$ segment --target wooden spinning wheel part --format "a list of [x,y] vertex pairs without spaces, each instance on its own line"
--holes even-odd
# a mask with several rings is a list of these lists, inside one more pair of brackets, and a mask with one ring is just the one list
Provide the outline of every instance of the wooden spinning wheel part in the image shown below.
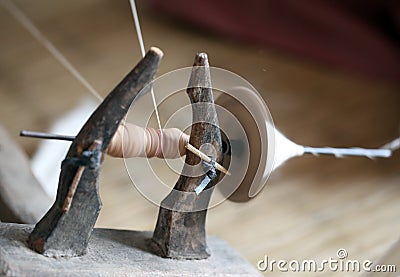
[[[236,183],[232,186],[217,186],[222,194],[230,200],[236,202],[246,202],[255,197],[265,184],[269,175],[271,165],[267,161],[267,156],[274,153],[267,153],[268,143],[266,143],[270,130],[268,130],[269,122],[273,125],[270,115],[263,100],[259,94],[250,88],[242,87],[234,87],[221,95],[216,99],[215,103],[230,112],[232,116],[219,116],[221,130],[232,128],[234,121],[238,121],[245,133],[242,137],[228,137],[223,134],[223,145],[227,145],[227,149],[224,152],[223,166],[229,169],[241,164],[245,165],[245,160],[248,159],[248,164],[243,176],[235,176],[232,180]],[[244,153],[243,146],[247,144],[249,153]]]

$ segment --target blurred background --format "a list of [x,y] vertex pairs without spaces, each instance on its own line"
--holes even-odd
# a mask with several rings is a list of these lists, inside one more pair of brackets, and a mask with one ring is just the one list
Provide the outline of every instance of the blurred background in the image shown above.
[[[310,1],[306,3],[298,1],[211,1],[154,0],[137,2],[146,48],[157,45],[165,52],[158,75],[183,67],[191,66],[196,52],[207,52],[211,65],[229,70],[247,79],[260,93],[268,105],[277,128],[291,139],[302,145],[348,147],[379,147],[399,136],[400,116],[400,69],[399,57],[400,7],[398,1]],[[392,158],[372,160],[364,158],[302,157],[291,160],[274,172],[264,190],[252,201],[242,204],[227,201],[207,212],[207,233],[224,239],[254,265],[267,254],[272,259],[324,259],[336,256],[337,249],[345,248],[352,259],[377,261],[387,248],[399,238],[400,224],[398,213],[400,209],[400,155],[397,151]],[[140,59],[140,51],[128,1],[92,0],[81,1],[15,0],[18,6],[54,44],[104,98]],[[29,156],[33,157],[41,141],[17,136],[21,129],[45,131],[50,129],[54,121],[86,101],[97,103],[95,98],[58,63],[20,24],[4,7],[0,4],[0,123]],[[123,160],[107,157],[102,168],[100,191],[103,204],[97,227],[153,231],[159,208],[148,201],[135,189],[125,169]],[[59,171],[60,160],[53,164],[55,173]],[[324,276],[335,275],[325,271]]]

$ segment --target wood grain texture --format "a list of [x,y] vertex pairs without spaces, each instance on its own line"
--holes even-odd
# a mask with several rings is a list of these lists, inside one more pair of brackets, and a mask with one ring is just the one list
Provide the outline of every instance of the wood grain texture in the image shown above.
[[[185,162],[181,175],[176,183],[172,192],[162,201],[153,238],[165,257],[181,259],[202,259],[208,257],[205,227],[208,205],[214,186],[218,180],[219,173],[210,181],[205,190],[198,195],[194,191],[200,184],[206,176],[202,160],[194,154],[187,150]],[[221,162],[222,157],[221,153],[222,149],[221,137],[216,110],[214,106],[208,59],[206,53],[200,53],[196,55],[187,90],[188,95],[192,104],[192,126],[189,144],[204,152],[217,162]]]
[[[69,162],[74,159],[83,159],[83,152],[93,146],[100,154],[106,150],[121,121],[125,116],[132,102],[143,89],[150,90],[147,86],[155,77],[162,55],[161,51],[157,49],[151,49],[130,73],[122,80],[93,113],[84,125],[72,143],[64,161],[61,170],[56,200],[53,205],[43,218],[38,222],[29,238],[29,245],[36,251],[48,256],[79,256],[85,254],[88,242],[101,208],[101,202],[98,190],[101,161],[101,156],[97,157],[96,165],[92,168],[86,164],[84,169],[80,164]],[[68,200],[71,186],[75,186],[72,200]],[[63,208],[67,200],[70,202],[68,210]],[[79,180],[74,179],[79,174]]]
[[[371,271],[366,273],[361,276],[365,277],[370,277],[378,275],[384,277],[399,276],[400,264],[400,239],[390,246],[388,250],[371,266]],[[379,268],[374,267],[379,264]]]

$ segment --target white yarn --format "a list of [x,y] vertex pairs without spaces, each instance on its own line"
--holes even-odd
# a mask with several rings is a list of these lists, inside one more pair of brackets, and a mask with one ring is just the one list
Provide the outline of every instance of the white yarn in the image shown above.
[[[312,154],[316,156],[323,154],[333,155],[338,158],[341,158],[345,156],[361,156],[369,158],[381,157],[382,158],[389,158],[394,150],[400,149],[400,137],[386,144],[379,149],[351,148],[339,148],[325,147],[323,148],[307,147],[299,145],[293,142],[287,138],[278,130],[274,127],[275,143],[275,150],[273,170],[274,170],[290,159],[297,156],[301,156],[305,154]],[[267,123],[267,128],[274,128],[271,126]]]
[[[146,56],[145,55],[145,49],[144,42],[140,25],[139,20],[136,4],[135,0],[130,0],[130,2],[131,10],[137,35],[140,47],[142,57]],[[153,104],[155,114],[158,126],[160,130],[162,129],[161,124],[161,122],[158,110],[156,101],[153,87],[151,87],[151,91],[150,92]]]
[[398,138],[382,146],[381,149],[391,149],[389,150],[394,151],[400,149],[400,138]]
[[[274,130],[275,142],[275,150],[273,170],[274,170],[280,166],[286,161],[294,157],[298,156],[302,156],[304,153],[304,147],[297,144],[293,142],[284,136],[280,131],[275,128]],[[267,128],[274,128],[268,124],[267,123]]]

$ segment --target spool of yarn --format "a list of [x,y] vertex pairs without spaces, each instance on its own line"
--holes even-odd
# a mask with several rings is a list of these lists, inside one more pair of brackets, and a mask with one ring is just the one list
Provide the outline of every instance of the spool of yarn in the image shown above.
[[119,127],[112,140],[107,150],[107,154],[113,157],[122,157],[126,158],[139,157],[146,157],[151,158],[153,157],[171,159],[177,158],[185,154],[186,150],[185,146],[189,141],[189,136],[176,128],[161,129],[145,128],[129,123],[122,123]]

